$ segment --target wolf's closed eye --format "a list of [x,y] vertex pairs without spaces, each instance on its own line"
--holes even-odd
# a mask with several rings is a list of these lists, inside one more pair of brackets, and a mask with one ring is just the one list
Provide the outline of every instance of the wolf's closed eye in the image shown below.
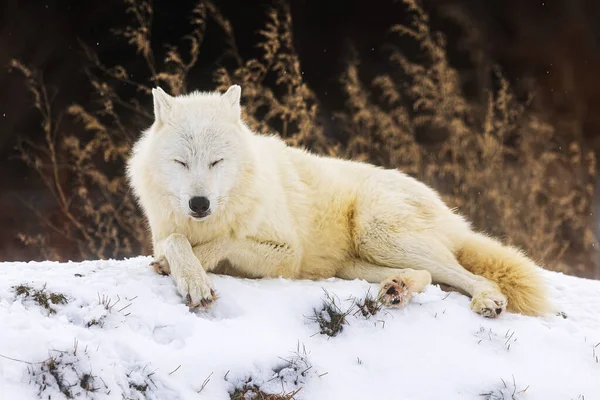
[[217,165],[223,161],[223,158],[219,159],[210,163],[209,165],[211,168]]
[[188,165],[184,162],[180,160],[174,159],[176,160],[172,160],[175,162],[179,164],[185,168],[188,168]]

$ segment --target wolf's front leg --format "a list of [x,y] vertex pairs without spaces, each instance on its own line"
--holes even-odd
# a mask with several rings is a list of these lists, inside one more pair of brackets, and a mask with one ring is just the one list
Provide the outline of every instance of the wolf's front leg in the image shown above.
[[196,256],[189,242],[185,236],[180,234],[172,234],[159,245],[164,255],[164,260],[159,256],[155,262],[155,270],[166,274],[170,273],[176,285],[178,291],[186,300],[187,305],[191,307],[207,307],[211,305],[216,298],[212,282]]
[[[194,254],[199,261],[205,272],[213,271],[217,266],[219,262],[226,258],[229,250],[232,246],[227,241],[221,240],[213,240],[209,242],[199,244],[193,247],[192,250]],[[156,257],[150,264],[156,273],[166,276],[171,274],[171,269],[169,263],[164,255],[161,255]],[[164,249],[161,253],[164,253]]]

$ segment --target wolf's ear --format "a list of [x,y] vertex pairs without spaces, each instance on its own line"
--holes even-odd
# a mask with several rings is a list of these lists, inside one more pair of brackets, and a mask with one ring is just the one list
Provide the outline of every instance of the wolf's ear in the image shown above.
[[238,85],[232,85],[222,96],[223,101],[231,108],[236,118],[241,118],[241,107],[240,103],[241,95],[241,87]]
[[155,121],[160,124],[166,121],[171,111],[171,106],[173,97],[169,95],[160,87],[152,88],[153,99],[154,105],[154,113]]

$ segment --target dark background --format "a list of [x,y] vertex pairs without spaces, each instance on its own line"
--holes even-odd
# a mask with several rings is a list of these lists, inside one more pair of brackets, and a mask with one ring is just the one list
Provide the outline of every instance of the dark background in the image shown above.
[[[132,50],[110,34],[110,28],[128,23],[124,2],[119,0],[89,1],[57,0],[53,1],[11,1],[0,3],[0,194],[0,260],[27,260],[40,258],[38,249],[24,244],[17,236],[18,232],[43,233],[47,230],[19,198],[28,200],[42,213],[51,213],[55,205],[36,174],[21,161],[15,147],[19,138],[40,139],[40,120],[20,76],[9,72],[7,66],[12,58],[41,71],[46,84],[53,88],[55,107],[62,108],[73,103],[88,104],[92,99],[86,70],[87,60],[82,55],[81,41],[91,46],[105,62],[127,64]],[[534,107],[545,112],[559,129],[564,120],[576,124],[585,148],[600,151],[600,23],[600,3],[593,0],[553,0],[543,1],[521,0],[469,0],[431,1],[423,3],[432,18],[432,26],[447,34],[451,61],[459,70],[471,68],[460,48],[466,32],[449,15],[456,13],[466,18],[478,35],[475,39],[486,57],[499,64],[517,91],[536,89]],[[340,108],[343,100],[339,90],[338,77],[343,71],[350,44],[361,54],[363,71],[374,77],[386,62],[381,46],[390,25],[407,20],[406,8],[400,2],[381,0],[370,1],[358,0],[331,1],[295,0],[290,2],[294,26],[294,43],[301,60],[305,79],[318,96],[325,114]],[[245,58],[254,57],[259,50],[255,46],[257,31],[265,24],[265,11],[270,1],[222,0],[215,3],[234,26],[240,54]],[[176,40],[185,32],[184,20],[194,1],[154,1],[156,23],[153,28],[154,43]],[[213,90],[212,71],[222,43],[208,29],[200,60],[190,83],[192,89]],[[66,243],[63,258],[73,258]],[[405,52],[418,51],[407,46]],[[335,135],[335,126],[330,126],[331,134]],[[596,273],[587,271],[584,275],[592,276]]]

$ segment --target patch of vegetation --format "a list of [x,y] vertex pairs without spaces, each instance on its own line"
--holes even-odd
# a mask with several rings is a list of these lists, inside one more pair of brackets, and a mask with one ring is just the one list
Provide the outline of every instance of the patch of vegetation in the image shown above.
[[148,388],[149,385],[147,384],[138,384],[131,382],[129,383],[129,387],[141,393],[145,393]]
[[290,400],[295,399],[295,395],[302,389],[300,388],[293,392],[287,393],[283,392],[279,394],[271,394],[263,392],[260,388],[248,381],[242,388],[237,389],[231,394],[230,399],[233,400]]
[[323,299],[323,307],[319,310],[313,308],[313,315],[310,319],[318,323],[320,330],[319,334],[324,334],[333,337],[340,333],[343,329],[343,326],[348,323],[346,317],[352,313],[354,305],[352,305],[346,310],[344,311],[337,305],[334,297],[329,294],[325,289],[325,299]]
[[503,336],[497,334],[493,332],[491,328],[487,330],[481,325],[480,328],[474,335],[479,338],[478,344],[485,342],[493,343],[500,347],[504,347],[507,351],[511,349],[511,344],[517,341],[517,337],[515,335],[515,331],[508,329]]
[[96,378],[94,375],[88,373],[84,373],[81,378],[79,384],[80,387],[89,392],[93,392],[97,390],[94,385],[94,382]]
[[[302,383],[308,376],[308,374],[312,372],[313,368],[312,364],[309,362],[306,348],[303,344],[300,350],[300,343],[298,343],[296,351],[292,353],[292,357],[284,359],[282,358],[284,363],[274,370],[274,376],[269,380],[272,381],[278,379],[281,383],[282,387],[284,387],[286,383],[296,386]],[[326,375],[326,373],[321,374],[317,373],[319,377]]]
[[513,380],[511,385],[507,385],[507,383],[501,378],[502,384],[500,387],[488,392],[480,394],[485,400],[518,400],[522,398],[524,393],[528,390],[529,386],[528,386],[521,390],[517,389],[517,386],[513,375]]
[[[340,302],[338,301],[324,289],[325,295],[321,309],[313,309],[313,315],[309,316],[308,319],[318,324],[320,328],[318,333],[327,335],[331,337],[335,336],[343,330],[344,325],[348,324],[348,316],[352,315],[353,317],[362,318],[367,320],[377,315],[384,309],[384,305],[378,298],[371,295],[370,289],[366,292],[365,296],[361,298],[351,296],[348,300],[352,303],[344,310],[339,306]],[[375,325],[380,323],[385,327],[385,321],[377,318]]]
[[84,325],[88,328],[89,328],[93,326],[103,327],[105,316],[103,316],[99,318],[94,318],[89,321]]
[[31,300],[40,307],[46,309],[51,314],[57,313],[53,305],[63,305],[68,303],[67,297],[63,294],[55,292],[46,292],[46,284],[40,289],[35,289],[30,286],[25,284],[22,284],[12,287],[18,297]]
[[256,380],[251,377],[245,380],[241,387],[236,387],[234,391],[229,395],[231,399],[239,400],[243,399],[272,400],[291,400],[300,392],[306,380],[311,376],[321,377],[327,374],[314,371],[313,367],[308,358],[308,353],[304,345],[297,344],[297,348],[289,358],[280,358],[284,362],[272,370],[273,374],[271,378],[265,381],[260,381]]
[[366,320],[376,315],[383,307],[383,303],[378,299],[372,296],[369,289],[366,294],[364,298],[355,300],[355,304],[358,309],[356,311],[353,315],[361,314]]
[[[90,363],[81,363],[82,359],[77,353],[77,342],[75,342],[74,349],[67,351],[63,351],[53,350],[49,358],[41,363],[33,364],[28,367],[28,371],[30,378],[30,384],[35,384],[38,388],[38,397],[51,399],[51,390],[57,390],[69,399],[77,397],[86,396],[104,389],[108,395],[109,392],[107,386],[102,379],[93,374],[90,370],[85,370],[83,366]],[[87,351],[83,351],[83,357],[88,357]]]
[[133,400],[148,399],[151,391],[157,388],[157,386],[153,378],[155,371],[147,371],[148,364],[143,367],[137,365],[126,374],[128,382],[128,393],[123,393],[123,400]]
[[[94,326],[102,328],[109,314],[113,312],[113,309],[115,309],[117,313],[121,313],[125,318],[131,314],[129,312],[123,313],[123,311],[129,308],[133,303],[132,303],[137,297],[137,296],[131,299],[128,299],[129,303],[125,305],[121,304],[118,308],[117,305],[121,302],[121,298],[117,295],[116,301],[107,295],[100,295],[98,292],[98,305],[102,307],[101,313],[95,313],[91,319],[85,323],[85,327],[90,328]],[[98,311],[97,308],[94,312]]]

